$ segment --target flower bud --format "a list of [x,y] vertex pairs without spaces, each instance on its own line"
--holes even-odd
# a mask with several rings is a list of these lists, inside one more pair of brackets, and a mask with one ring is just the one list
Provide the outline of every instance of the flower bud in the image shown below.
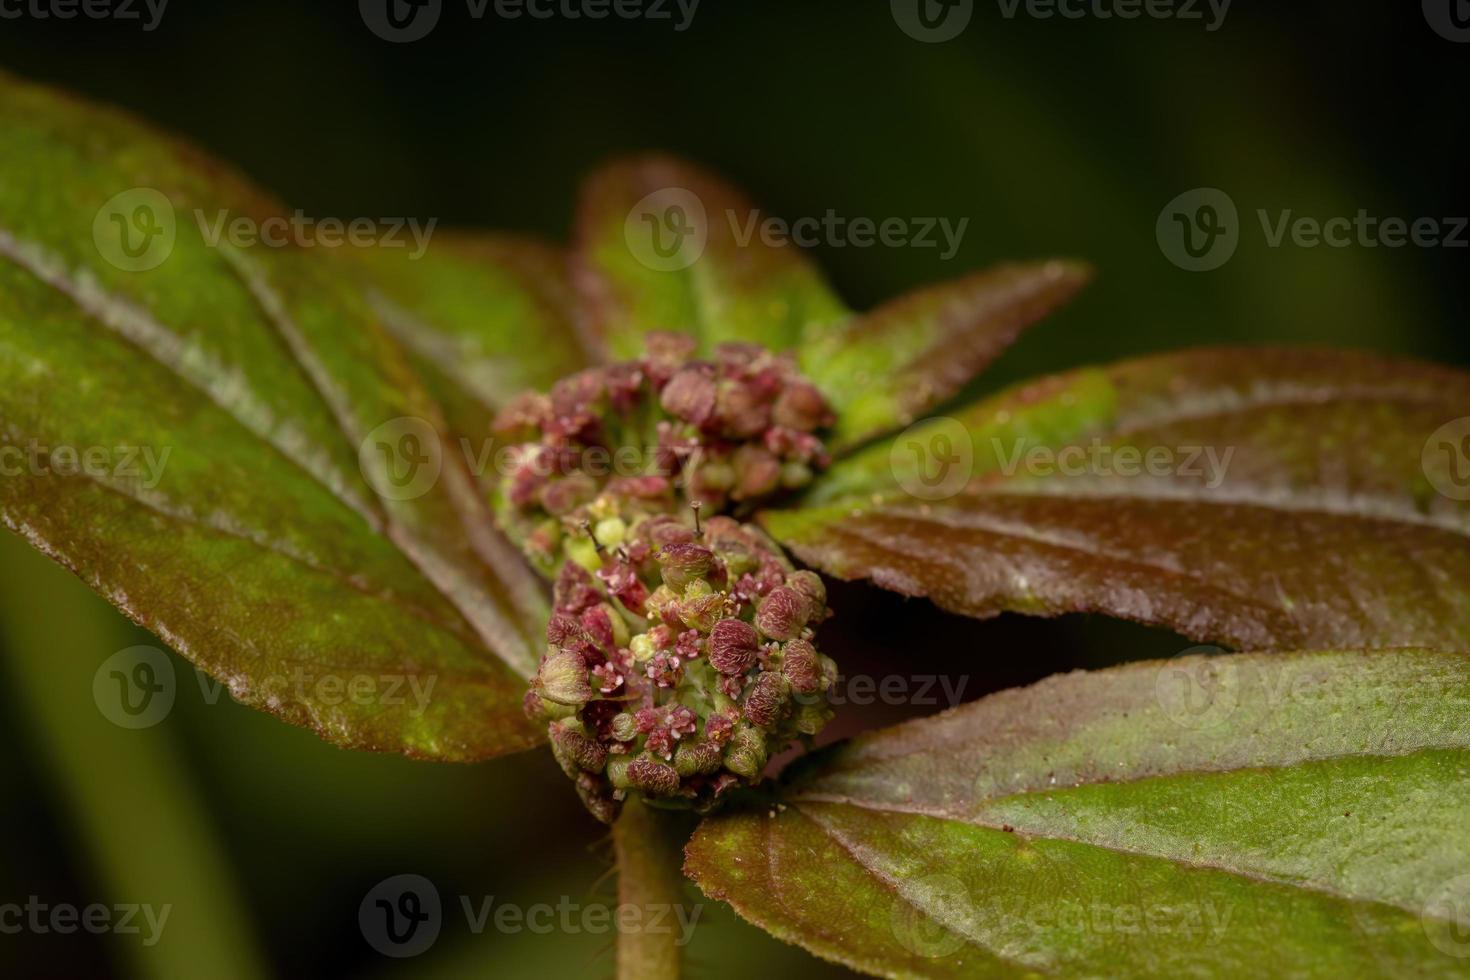
[[759,650],[759,636],[751,625],[739,619],[727,618],[713,624],[708,644],[710,664],[722,674],[731,675],[743,674],[755,664]]
[[690,542],[666,545],[659,553],[658,559],[664,583],[677,592],[683,590],[689,584],[708,575],[714,566],[716,555],[706,547]]
[[792,588],[784,585],[775,588],[759,603],[755,618],[755,624],[763,634],[773,640],[784,641],[797,638],[805,626],[809,604],[806,597]]
[[725,750],[724,760],[726,768],[748,781],[753,782],[758,779],[767,762],[767,751],[764,735],[746,724],[737,726]]
[[767,400],[751,386],[739,381],[726,381],[719,386],[715,412],[721,434],[727,438],[738,440],[750,439],[761,434],[769,426],[771,409]]
[[598,821],[610,826],[615,822],[620,812],[622,804],[611,795],[607,782],[587,773],[581,773],[576,777],[575,786],[579,797],[586,808]]
[[590,700],[593,692],[589,680],[589,671],[585,661],[579,653],[560,650],[550,650],[542,662],[536,678],[538,692],[546,699],[560,704],[579,706]]
[[681,778],[688,778],[695,775],[709,775],[719,770],[723,761],[723,753],[721,747],[712,741],[700,740],[698,741],[681,741],[674,753],[674,768]]
[[692,629],[697,630],[701,633],[707,633],[711,631],[725,611],[726,600],[723,595],[716,593],[697,594],[685,598],[678,603],[678,615],[681,621]]
[[772,420],[777,425],[805,432],[811,432],[829,425],[832,420],[832,414],[826,400],[818,389],[808,381],[794,380],[787,383],[775,403],[772,413]]
[[748,500],[768,495],[778,488],[781,475],[781,462],[772,453],[761,447],[748,443],[739,447],[733,455],[732,462],[736,475],[736,482],[730,496],[736,500]]
[[644,755],[634,760],[627,768],[626,777],[630,786],[651,796],[664,797],[673,795],[678,792],[680,785],[680,778],[674,767],[650,757]]
[[817,652],[811,643],[802,639],[795,639],[784,644],[781,668],[782,674],[789,682],[793,691],[805,695],[814,694],[821,689],[823,679],[822,666]]
[[770,729],[779,718],[786,707],[788,694],[788,683],[782,675],[772,672],[762,672],[744,695],[741,712],[747,721],[763,729]]
[[569,776],[576,778],[581,770],[596,773],[602,771],[607,762],[607,751],[600,743],[587,737],[581,723],[573,719],[565,719],[551,724],[547,730],[553,753],[559,764]]
[[703,426],[715,412],[718,394],[716,383],[702,370],[696,367],[686,367],[677,372],[665,387],[660,398],[661,407],[671,415],[697,426]]
[[806,621],[810,623],[820,621],[825,617],[827,596],[825,585],[818,574],[808,570],[793,572],[787,579],[787,585],[805,597],[808,603]]
[[633,740],[639,732],[634,715],[627,712],[621,712],[614,717],[610,726],[611,733],[618,742],[628,742]]

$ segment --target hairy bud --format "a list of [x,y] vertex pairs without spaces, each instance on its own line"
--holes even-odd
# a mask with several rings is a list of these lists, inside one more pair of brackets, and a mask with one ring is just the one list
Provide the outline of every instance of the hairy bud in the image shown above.
[[801,593],[788,586],[783,585],[775,588],[760,602],[754,621],[761,633],[773,640],[782,641],[794,639],[799,636],[807,621],[808,601]]
[[759,651],[759,637],[754,627],[742,620],[730,618],[715,623],[711,632],[709,644],[709,662],[720,674],[731,675],[743,674],[755,665]]

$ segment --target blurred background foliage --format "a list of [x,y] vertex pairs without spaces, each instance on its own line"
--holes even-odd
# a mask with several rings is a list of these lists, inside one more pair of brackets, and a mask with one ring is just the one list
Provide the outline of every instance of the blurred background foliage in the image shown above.
[[[660,147],[727,173],[773,215],[969,218],[961,250],[946,262],[933,249],[817,248],[815,257],[856,308],[1003,258],[1070,255],[1095,261],[1101,276],[1074,306],[1029,336],[983,381],[986,389],[1037,372],[1181,345],[1292,342],[1365,347],[1466,364],[1465,249],[1268,248],[1253,215],[1258,208],[1304,215],[1465,216],[1467,49],[1432,34],[1415,3],[1237,2],[1213,34],[1199,22],[1006,19],[982,1],[966,34],[944,45],[919,44],[898,30],[883,0],[705,0],[687,33],[653,21],[471,21],[455,1],[428,40],[390,46],[366,31],[353,3],[176,3],[153,33],[117,22],[0,20],[0,67],[128,108],[188,137],[313,216],[407,216],[565,238],[577,178],[609,154]],[[131,936],[0,935],[0,974],[42,977],[495,977],[610,976],[608,936],[469,933],[456,896],[516,903],[611,901],[607,842],[543,752],[462,768],[340,752],[200,687],[180,659],[177,705],[163,724],[137,732],[113,727],[92,703],[92,674],[113,651],[151,641],[65,573],[7,534],[0,541],[0,731],[5,738],[0,901],[172,903],[163,941],[148,949]],[[825,642],[849,673],[945,674],[970,697],[1063,670],[1176,653],[1188,644],[1171,635],[1088,618],[973,623],[857,587],[840,587]],[[377,957],[358,933],[357,903],[378,880],[406,871],[429,876],[446,900],[446,929],[431,952],[405,963]],[[1239,205],[1245,229],[1234,260],[1211,274],[1184,273],[1164,259],[1153,236],[1156,215],[1175,194],[1200,185],[1223,188]],[[706,905],[691,951],[695,976],[844,975]],[[843,707],[833,737],[934,707]]]

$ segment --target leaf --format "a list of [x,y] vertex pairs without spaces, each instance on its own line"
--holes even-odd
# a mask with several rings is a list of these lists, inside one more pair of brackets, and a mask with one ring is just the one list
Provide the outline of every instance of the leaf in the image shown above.
[[760,228],[769,217],[721,179],[679,161],[657,156],[623,160],[607,165],[587,181],[580,199],[574,266],[585,334],[609,359],[624,359],[642,354],[642,334],[652,330],[671,330],[697,335],[706,349],[724,341],[754,341],[777,351],[796,347],[806,338],[849,314],[794,243],[770,244]]
[[[956,418],[936,419],[840,463],[822,477],[800,509],[766,514],[763,523],[803,560],[841,578],[866,578],[903,594],[929,596],[945,608],[981,617],[1008,611],[1047,615],[1089,610],[1171,628],[1190,637],[1247,649],[1415,645],[1470,649],[1470,505],[1435,490],[1451,487],[1445,459],[1424,453],[1431,433],[1470,410],[1470,374],[1354,353],[1277,349],[1191,351],[1050,377],[980,403]],[[1058,454],[1044,467],[1036,450]],[[1127,446],[1134,455],[1130,464],[1115,454]]]
[[1091,269],[1077,262],[1008,263],[951,282],[915,291],[809,341],[801,353],[801,365],[808,376],[828,393],[838,414],[832,441],[839,448],[855,445],[889,430],[912,423],[922,413],[956,394],[1033,324],[1070,299],[1090,279]]
[[707,891],[774,935],[857,969],[886,976],[1234,976],[1464,976],[1470,894],[1470,662],[1464,654],[1385,651],[1191,657],[1062,676],[854,740],[806,759],[772,805],[707,819],[687,849],[686,871]]
[[[224,220],[282,217],[280,207],[219,166],[117,114],[88,108],[42,89],[0,79],[0,127],[8,151],[0,165],[0,428],[9,458],[34,446],[93,454],[96,465],[28,464],[0,484],[3,521],[207,671],[227,681],[235,698],[312,729],[336,744],[444,759],[479,759],[538,741],[518,704],[533,669],[548,605],[542,588],[491,525],[486,506],[459,455],[449,450],[444,419],[346,266],[318,251],[233,247],[215,237]],[[161,249],[154,268],[131,269],[112,215],[120,216],[132,244]],[[422,465],[394,452],[405,434],[420,440]]]
[[436,231],[421,258],[384,248],[362,248],[355,253],[372,310],[403,347],[414,353],[418,372],[446,412],[454,432],[483,439],[497,411],[519,392],[548,389],[559,379],[586,367],[590,360],[578,332],[566,255],[561,248],[522,238]]

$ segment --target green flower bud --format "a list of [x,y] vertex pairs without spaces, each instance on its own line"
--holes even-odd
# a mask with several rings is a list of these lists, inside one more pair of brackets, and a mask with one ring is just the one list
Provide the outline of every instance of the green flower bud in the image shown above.
[[722,764],[722,750],[720,746],[709,740],[681,741],[675,751],[673,763],[676,771],[682,779],[696,775],[708,775],[718,771]]
[[620,742],[630,742],[638,735],[634,715],[623,711],[614,717],[611,726],[613,737]]
[[636,662],[640,663],[646,663],[652,658],[656,651],[654,643],[648,634],[644,633],[633,637],[629,644],[629,648]]
[[616,516],[601,519],[596,525],[593,532],[597,542],[606,548],[615,549],[624,542],[626,535],[626,523]]
[[542,697],[559,704],[579,706],[589,701],[593,694],[589,679],[589,673],[581,654],[553,649],[548,651],[539,668],[536,680],[538,691]]
[[626,754],[616,754],[609,757],[606,769],[606,775],[609,782],[615,789],[625,791],[633,788],[628,771],[636,757]]
[[745,724],[739,724],[736,728],[725,750],[724,760],[726,768],[748,781],[754,782],[758,779],[767,761],[767,751],[765,738],[762,733]]

